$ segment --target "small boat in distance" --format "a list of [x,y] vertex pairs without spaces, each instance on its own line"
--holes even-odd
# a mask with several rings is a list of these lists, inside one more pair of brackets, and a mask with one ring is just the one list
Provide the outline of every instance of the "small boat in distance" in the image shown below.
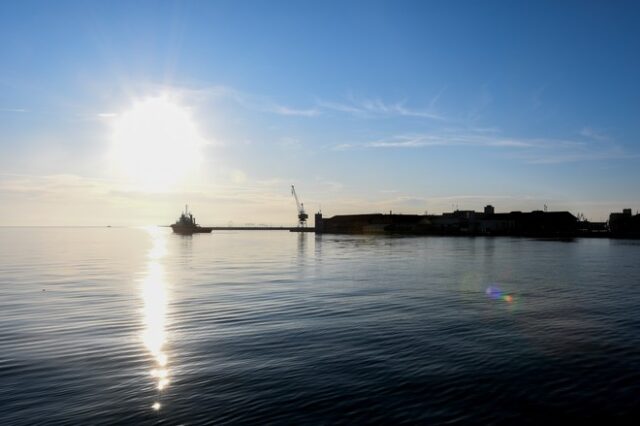
[[194,233],[210,233],[213,229],[210,227],[202,227],[197,224],[195,218],[188,210],[188,206],[185,206],[185,211],[181,215],[177,222],[171,225],[173,232],[176,233],[186,235],[190,235]]

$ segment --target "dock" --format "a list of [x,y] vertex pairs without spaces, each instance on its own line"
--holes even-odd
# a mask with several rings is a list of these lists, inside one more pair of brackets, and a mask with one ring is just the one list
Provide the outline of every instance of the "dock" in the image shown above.
[[301,232],[315,232],[315,228],[311,227],[280,227],[272,226],[274,227],[266,226],[228,226],[224,227],[211,227],[213,231],[278,231]]

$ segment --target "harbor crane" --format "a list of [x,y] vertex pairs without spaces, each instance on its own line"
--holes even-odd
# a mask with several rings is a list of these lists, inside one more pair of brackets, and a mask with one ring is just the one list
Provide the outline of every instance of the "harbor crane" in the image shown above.
[[308,218],[308,214],[304,211],[304,204],[300,202],[297,195],[293,184],[291,187],[292,194],[295,199],[297,207],[298,215],[298,226],[301,227],[306,227],[306,223]]

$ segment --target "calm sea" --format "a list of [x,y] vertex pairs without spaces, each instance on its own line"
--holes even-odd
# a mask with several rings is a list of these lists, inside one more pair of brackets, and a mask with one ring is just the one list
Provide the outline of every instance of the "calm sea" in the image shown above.
[[608,424],[640,419],[640,242],[588,239],[566,242],[511,238],[457,238],[312,235],[283,232],[221,232],[190,237],[173,235],[165,228],[0,228],[0,425],[168,424],[332,424],[336,423],[509,424],[552,424],[568,420],[607,419]]

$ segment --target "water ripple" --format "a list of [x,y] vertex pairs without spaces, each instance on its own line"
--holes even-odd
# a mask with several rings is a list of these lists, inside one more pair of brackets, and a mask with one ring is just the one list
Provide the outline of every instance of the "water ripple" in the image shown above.
[[0,417],[3,425],[150,424],[403,424],[526,424],[583,422],[590,418],[619,423],[639,418],[640,370],[640,262],[640,245],[604,240],[580,240],[570,243],[510,238],[405,238],[297,235],[283,232],[240,232],[180,237],[161,229],[0,229]]

